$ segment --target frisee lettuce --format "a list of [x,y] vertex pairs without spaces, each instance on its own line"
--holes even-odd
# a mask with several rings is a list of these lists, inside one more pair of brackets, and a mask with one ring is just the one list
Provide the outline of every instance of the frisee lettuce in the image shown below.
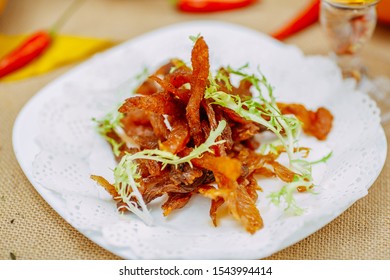
[[282,203],[282,197],[286,205],[285,211],[291,212],[292,214],[296,215],[300,215],[304,213],[304,210],[298,206],[295,199],[293,194],[296,192],[298,187],[306,187],[307,191],[314,184],[310,181],[303,180],[303,176],[295,176],[293,182],[290,183],[283,186],[280,190],[281,191],[271,193],[268,197],[271,199],[271,202],[278,206]]
[[[109,143],[111,144],[113,152],[115,156],[119,156],[120,152],[120,148],[124,145],[131,146],[131,140],[126,134],[123,129],[123,125],[122,125],[121,121],[125,114],[119,112],[117,109],[107,114],[100,120],[92,119],[98,124],[97,129],[98,133]],[[109,136],[109,132],[115,132],[120,139],[119,143],[116,140]]]
[[111,132],[116,132],[119,136],[118,131],[121,135],[123,130],[122,127],[121,119],[122,119],[124,115],[117,110],[113,110],[115,111],[110,112],[103,117],[101,120],[93,119],[98,125],[97,126],[97,130],[100,135],[108,142],[111,144],[113,152],[117,157],[120,153],[119,148],[126,143],[124,141],[118,142],[114,139],[107,135]]
[[119,198],[126,204],[120,206],[119,210],[124,208],[132,212],[136,215],[148,225],[151,225],[153,221],[152,217],[145,203],[139,190],[139,184],[138,180],[142,177],[141,176],[138,169],[136,164],[131,160],[124,156],[114,170],[114,177],[115,179],[114,186],[119,195]]
[[199,33],[196,35],[190,35],[189,38],[193,43],[197,43],[196,42],[201,36],[201,34]]
[[[277,105],[276,100],[273,94],[273,88],[267,80],[265,76],[259,71],[259,75],[249,74],[244,71],[248,68],[248,63],[239,69],[227,68],[228,73],[238,76],[242,79],[250,82],[257,92],[258,96],[250,100],[243,101],[238,95],[232,95],[222,91],[217,81],[223,81],[227,88],[231,88],[229,78],[220,70],[214,78],[210,73],[209,78],[209,85],[205,93],[205,99],[211,99],[213,103],[232,110],[242,117],[248,120],[253,121],[264,126],[270,131],[276,135],[278,141],[284,148],[288,156],[289,162],[289,168],[296,173],[293,182],[284,185],[279,192],[271,193],[269,197],[274,204],[279,205],[282,198],[287,205],[286,210],[293,210],[293,213],[299,215],[304,211],[296,205],[293,193],[297,191],[297,187],[304,187],[308,190],[314,185],[312,175],[312,165],[320,162],[324,162],[330,158],[331,153],[320,160],[315,162],[309,162],[303,158],[299,152],[299,138],[302,128],[301,122],[294,115],[283,115]],[[262,150],[276,153],[276,146],[270,145]]]
[[[285,148],[289,158],[290,168],[294,170],[293,160],[297,157],[293,150],[298,146],[298,137],[301,131],[301,122],[294,116],[282,115],[277,105],[273,94],[273,90],[271,86],[262,74],[260,78],[252,74],[247,74],[243,72],[241,67],[239,70],[234,70],[230,67],[228,67],[228,72],[240,76],[244,79],[249,81],[255,88],[260,96],[258,96],[259,102],[253,99],[244,101],[237,95],[232,95],[220,90],[220,87],[215,79],[210,74],[209,79],[210,84],[206,90],[205,95],[205,99],[212,99],[212,103],[231,109],[244,118],[255,122],[264,126],[276,135]],[[262,84],[267,90],[269,101],[263,93]]]
[[97,130],[101,135],[105,135],[112,131],[113,131],[118,127],[122,127],[121,120],[124,116],[123,113],[119,113],[117,109],[106,114],[102,119],[98,120],[94,119],[98,124]]
[[[123,144],[129,143],[130,139],[126,135],[123,130],[123,126],[121,121],[124,116],[124,114],[118,111],[119,106],[116,108],[105,115],[105,116],[98,120],[94,118],[92,120],[98,124],[97,129],[98,133],[112,145],[114,154],[117,156],[119,155],[119,149]],[[148,67],[144,66],[141,71],[129,80],[135,80],[138,84],[144,80],[149,76],[149,72]],[[113,131],[117,133],[117,135],[123,140],[119,143],[112,138],[107,135],[109,133]],[[130,91],[135,94],[137,87],[135,87]]]
[[133,154],[128,154],[124,155],[114,171],[114,186],[119,195],[119,198],[126,204],[120,208],[125,208],[135,214],[147,224],[152,224],[152,218],[148,209],[139,190],[140,184],[138,180],[141,178],[136,161],[138,159],[144,159],[157,161],[162,163],[163,168],[168,164],[176,166],[183,163],[187,163],[192,166],[191,160],[202,156],[206,152],[212,152],[211,147],[226,142],[223,140],[215,141],[221,135],[227,124],[225,120],[219,122],[218,126],[215,130],[211,131],[209,136],[204,143],[193,149],[187,156],[181,157],[169,152],[156,149],[150,150],[146,149]]

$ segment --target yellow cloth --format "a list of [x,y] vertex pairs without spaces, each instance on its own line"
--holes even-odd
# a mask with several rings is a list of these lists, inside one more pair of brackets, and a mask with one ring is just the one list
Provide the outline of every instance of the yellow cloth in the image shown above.
[[[43,54],[24,67],[0,79],[1,82],[6,81],[14,81],[45,73],[58,67],[85,59],[95,53],[101,51],[114,45],[113,41],[93,38],[89,38],[66,35],[59,35],[55,36],[51,45]],[[18,46],[29,35],[8,35],[0,34],[0,57],[2,57]]]

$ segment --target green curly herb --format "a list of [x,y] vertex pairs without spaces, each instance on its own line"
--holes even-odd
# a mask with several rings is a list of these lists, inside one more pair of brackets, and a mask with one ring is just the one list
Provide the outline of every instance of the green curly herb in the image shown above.
[[147,208],[139,189],[140,186],[138,181],[141,177],[138,170],[137,159],[144,159],[157,161],[163,163],[163,168],[168,164],[176,166],[183,163],[189,163],[192,167],[191,160],[200,157],[206,152],[211,152],[211,147],[215,145],[223,143],[225,141],[216,141],[217,137],[221,135],[226,126],[226,121],[220,121],[218,127],[213,131],[211,131],[209,136],[205,142],[192,150],[186,157],[180,157],[172,153],[156,149],[150,150],[143,150],[133,154],[127,154],[123,156],[120,162],[114,170],[114,175],[115,181],[114,186],[121,199],[126,205],[122,207],[134,213],[148,224],[152,224],[152,218]]

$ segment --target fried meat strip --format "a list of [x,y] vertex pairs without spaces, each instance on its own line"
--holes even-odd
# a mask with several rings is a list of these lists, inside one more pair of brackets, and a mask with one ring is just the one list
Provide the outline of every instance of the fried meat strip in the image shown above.
[[137,125],[131,122],[126,124],[126,131],[125,129],[126,134],[130,137],[132,141],[136,144],[142,149],[154,149],[158,147],[158,142],[159,138],[155,135],[153,129],[151,125]]
[[234,181],[240,176],[241,172],[241,162],[236,159],[228,157],[218,157],[210,153],[205,153],[202,157],[193,159],[191,161],[195,166],[209,170],[214,172],[214,174],[218,173],[223,175],[227,178]]
[[184,67],[178,69],[172,73],[170,73],[164,78],[167,80],[174,86],[177,88],[179,88],[185,84],[188,83],[190,83],[191,79],[192,73],[190,69],[186,67]]
[[[252,150],[245,147],[241,147],[241,149],[237,155],[237,157],[243,165],[243,171],[242,177],[252,180],[250,176],[257,175],[261,175],[265,177],[274,177],[276,176],[285,182],[292,182],[296,174],[292,171],[283,165],[276,161],[279,155],[280,154],[271,154],[263,155],[256,153]],[[280,153],[285,150],[279,150]],[[254,181],[251,182],[254,183]]]
[[201,104],[206,113],[210,126],[211,129],[214,130],[217,128],[218,124],[217,120],[216,119],[216,115],[214,110],[212,106],[208,100],[202,100]]
[[163,141],[168,138],[168,136],[170,132],[165,123],[165,120],[163,115],[159,114],[151,113],[149,116],[150,123],[153,129],[154,133],[159,139],[159,140]]
[[119,196],[119,195],[114,186],[115,185],[110,184],[106,179],[100,176],[94,175],[92,175],[89,177],[95,181],[107,191],[114,199]]
[[237,113],[230,109],[225,107],[218,106],[219,109],[224,112],[224,115],[230,120],[234,122],[240,123],[243,124],[251,123],[252,121],[247,120],[239,115]]
[[[234,197],[233,197],[231,202],[225,200],[228,205],[233,204],[228,208],[236,210],[239,221],[243,224],[246,230],[250,233],[254,234],[255,232],[263,227],[263,221],[260,214],[259,210],[256,206],[255,202],[248,193],[244,187],[238,186],[237,190]],[[233,212],[234,214],[234,210],[230,210]]]
[[246,177],[253,173],[256,170],[263,167],[266,163],[272,161],[276,159],[277,158],[269,155],[263,155],[256,153],[252,150],[245,147],[241,145],[239,149],[239,151],[236,157],[242,164],[245,169],[244,170],[245,172],[241,176]]
[[[134,92],[140,94],[145,95],[151,95],[157,92],[158,92],[159,88],[157,83],[152,79],[148,78],[150,79],[147,79],[142,83],[140,85]],[[175,60],[172,60],[167,63],[161,66],[153,75],[155,76],[159,75],[163,75],[163,76],[169,73],[171,69],[171,68],[175,66]]]
[[200,192],[205,196],[215,200],[219,198],[223,199],[226,205],[233,216],[236,219],[240,222],[249,233],[254,234],[255,232],[263,227],[263,221],[257,208],[254,201],[243,186],[240,186],[237,182],[230,179],[221,174],[215,174],[216,181],[218,185],[218,189],[212,188]]
[[186,193],[193,192],[198,187],[203,184],[207,184],[214,181],[214,176],[210,172],[196,168],[191,168],[187,165],[180,169],[177,169],[173,167],[170,171],[166,171],[158,176],[151,176],[141,179],[141,184],[144,189],[143,193],[143,197],[146,203],[148,203],[153,200],[165,194],[174,193]]
[[258,198],[258,191],[262,191],[262,188],[259,186],[257,181],[253,173],[247,177],[245,181],[246,184],[243,184],[248,194],[252,199],[252,200],[256,202]]
[[333,116],[328,109],[322,107],[318,108],[316,112],[306,109],[304,105],[298,104],[294,104],[278,103],[278,106],[283,114],[292,114],[296,116],[303,124],[303,128],[304,132],[311,135],[315,137],[319,140],[325,140],[331,129],[332,128]]
[[331,129],[332,128],[333,116],[327,108],[319,107],[316,112],[314,112],[310,111],[310,125],[307,131],[318,139],[321,140],[325,140]]
[[127,211],[128,210],[124,207],[122,207],[127,205],[119,198],[119,195],[114,186],[115,185],[110,184],[106,179],[100,176],[94,175],[92,175],[89,177],[95,181],[107,191],[113,198],[117,203],[117,207],[118,211],[123,212]]
[[119,112],[124,113],[131,111],[135,108],[141,109],[145,111],[158,114],[173,115],[180,115],[184,113],[183,108],[183,104],[179,100],[174,98],[171,94],[168,94],[164,92],[159,92],[152,95],[144,96],[137,96],[126,99],[125,101],[119,109]]
[[[205,132],[207,138],[209,134],[209,129],[215,130],[217,127],[220,120],[226,120],[219,111],[215,111],[212,105],[207,100],[203,100],[201,104],[205,111],[207,116],[209,125],[202,124],[202,126]],[[226,126],[221,135],[217,139],[216,141],[225,140],[225,143],[219,144],[212,147],[213,152],[217,156],[227,156],[226,150],[231,148],[233,144],[231,129],[229,125]],[[206,126],[208,131],[205,131]]]
[[292,171],[278,162],[277,161],[273,161],[271,164],[274,169],[275,175],[283,181],[286,182],[292,182],[296,174]]
[[186,107],[186,116],[190,129],[190,133],[194,141],[194,145],[198,146],[204,142],[204,137],[203,132],[201,127],[200,110],[200,105],[204,95],[206,88],[208,80],[209,70],[209,56],[208,47],[202,36],[196,42],[192,50],[191,59],[193,71],[190,83],[191,85],[191,94],[190,98]]
[[126,126],[131,123],[131,124],[138,125],[149,125],[150,123],[149,118],[149,114],[146,112],[142,110],[137,108],[133,108],[133,109],[126,112],[121,120],[122,125],[123,125],[125,130],[126,130]]
[[182,208],[188,203],[192,196],[192,195],[191,191],[190,193],[172,193],[168,194],[168,198],[166,202],[162,205],[163,213],[164,216],[168,216],[173,210]]
[[216,198],[211,200],[211,204],[209,214],[211,218],[214,225],[215,226],[217,226],[217,210],[224,204],[224,200],[222,197],[218,197]]
[[136,162],[138,165],[138,169],[142,177],[153,176],[158,176],[164,172],[162,169],[161,164],[158,162],[153,160],[143,159],[137,159]]
[[183,193],[188,192],[180,187],[180,186],[171,182],[169,176],[169,172],[165,172],[164,174],[157,176],[151,176],[141,179],[141,187],[142,185],[144,190],[142,194],[146,204],[161,196],[165,194],[170,192],[179,193]]
[[210,210],[210,214],[214,224],[216,224],[216,211],[221,206],[223,201],[227,204],[227,206],[234,217],[241,222],[247,231],[251,233],[255,232],[263,226],[262,219],[253,199],[252,186],[250,186],[251,196],[248,192],[246,188],[240,185],[236,181],[241,174],[241,163],[236,159],[228,157],[216,157],[208,153],[199,158],[191,161],[196,166],[198,166],[213,171],[216,181],[218,185],[218,189],[212,188],[207,189],[202,188],[200,192],[213,200],[212,205]]
[[243,79],[245,80],[241,80],[238,88],[234,87],[233,88],[233,94],[238,95],[242,101],[250,100],[252,97],[252,93],[250,90],[252,84],[250,81]]
[[260,126],[253,122],[248,122],[246,123],[239,123],[233,126],[232,129],[232,137],[235,142],[239,142],[251,139],[253,136],[260,132]]
[[124,117],[122,118],[121,122],[123,126],[123,129],[127,136],[129,136],[134,143],[138,145],[142,148],[153,149],[157,147],[159,138],[156,135],[150,121],[150,114],[146,113],[138,108],[134,108],[133,110],[126,112]]
[[157,76],[152,76],[148,78],[158,83],[166,92],[167,92],[171,93],[176,96],[183,100],[184,102],[188,102],[189,96],[183,95],[185,96],[180,96],[182,95],[182,91],[181,91],[172,84],[167,81],[162,79]]
[[172,152],[170,153],[176,154],[184,149],[189,141],[190,141],[190,137],[189,128],[187,123],[185,119],[172,117],[171,119],[170,117],[170,123],[172,128],[168,135],[167,136],[167,140],[159,144],[159,146],[160,150],[167,151]]
[[147,79],[135,90],[135,94],[136,93],[144,95],[151,95],[157,92],[158,90],[158,88],[157,83],[152,80],[148,79]]
[[[221,197],[211,198],[211,203],[210,207],[209,214],[214,226],[217,226],[217,211],[224,203],[224,199]],[[213,190],[217,189],[213,186],[209,185],[203,185],[198,188],[198,192],[203,195],[206,196],[208,192],[214,192],[209,190]]]
[[191,71],[186,71],[179,69],[172,73],[170,73],[163,78],[163,79],[155,75],[149,77],[149,79],[157,83],[160,87],[166,91],[171,93],[187,104],[190,98],[191,92],[188,88],[182,88],[183,85],[190,82],[191,75]]

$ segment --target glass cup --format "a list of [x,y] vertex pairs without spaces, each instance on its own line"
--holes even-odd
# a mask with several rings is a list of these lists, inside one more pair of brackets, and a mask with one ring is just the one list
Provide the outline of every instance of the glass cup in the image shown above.
[[382,123],[390,122],[390,80],[383,77],[371,78],[360,58],[361,51],[364,46],[371,38],[376,25],[377,18],[376,13],[376,5],[380,0],[321,0],[321,6],[320,19],[321,25],[329,41],[331,50],[331,56],[340,67],[344,78],[352,78],[356,80],[356,88],[366,93],[375,100],[381,111],[381,117]]
[[366,70],[360,58],[360,53],[363,47],[370,39],[375,28],[377,19],[376,14],[376,4],[380,1],[370,0],[322,0],[321,5],[320,22],[329,41],[332,53],[331,55],[340,67],[345,78],[353,77],[359,82],[365,74]]

